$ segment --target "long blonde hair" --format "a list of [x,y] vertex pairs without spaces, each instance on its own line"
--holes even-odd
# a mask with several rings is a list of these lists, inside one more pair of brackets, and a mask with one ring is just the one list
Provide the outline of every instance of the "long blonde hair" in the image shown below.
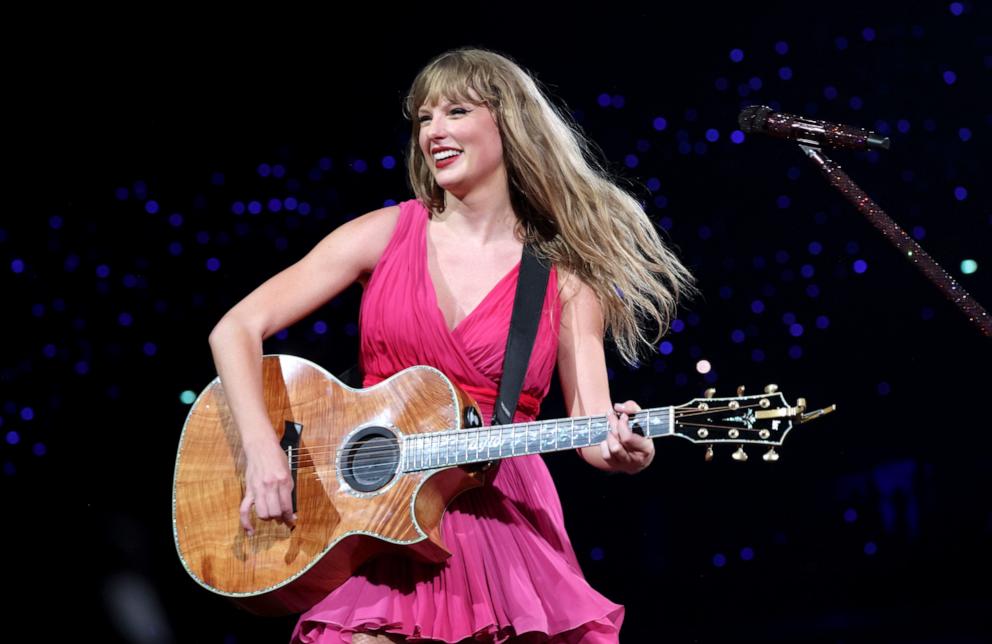
[[[594,291],[603,310],[606,328],[624,361],[634,364],[645,345],[653,351],[675,314],[678,297],[693,290],[691,274],[661,240],[657,230],[637,200],[616,184],[592,153],[592,147],[573,120],[552,104],[529,74],[505,56],[478,48],[462,48],[440,54],[421,70],[413,82],[404,105],[405,116],[413,123],[407,162],[410,183],[416,197],[435,213],[445,210],[444,190],[438,186],[418,145],[420,123],[416,116],[420,106],[438,104],[442,99],[486,105],[495,116],[500,132],[512,206],[518,217],[517,236],[526,243],[532,243],[537,254],[576,275]],[[649,340],[645,327],[649,319],[657,329],[657,336]]]

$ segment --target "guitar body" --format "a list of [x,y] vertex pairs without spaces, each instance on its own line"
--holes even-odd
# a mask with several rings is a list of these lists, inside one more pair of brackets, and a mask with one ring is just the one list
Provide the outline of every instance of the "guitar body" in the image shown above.
[[400,551],[429,562],[441,562],[450,555],[441,540],[440,523],[445,507],[461,492],[484,484],[488,465],[449,467],[405,473],[401,466],[401,437],[482,425],[477,403],[435,368],[411,367],[372,387],[354,390],[314,363],[288,355],[266,355],[262,362],[264,400],[275,434],[287,451],[295,479],[294,504],[298,519],[295,528],[254,518],[255,534],[250,538],[240,524],[239,508],[245,493],[245,454],[219,378],[214,380],[194,402],[182,431],[176,463],[173,493],[173,531],[180,559],[192,578],[209,590],[228,597],[252,612],[271,615],[304,611],[350,577],[362,563],[379,554]]

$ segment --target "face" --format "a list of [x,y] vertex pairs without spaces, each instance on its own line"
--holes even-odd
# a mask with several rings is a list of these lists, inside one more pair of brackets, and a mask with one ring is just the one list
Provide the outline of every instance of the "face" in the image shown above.
[[468,102],[457,102],[445,99],[435,106],[424,105],[418,111],[420,149],[439,186],[455,195],[463,195],[473,188],[486,185],[496,181],[506,181],[501,139],[494,116],[486,106]]

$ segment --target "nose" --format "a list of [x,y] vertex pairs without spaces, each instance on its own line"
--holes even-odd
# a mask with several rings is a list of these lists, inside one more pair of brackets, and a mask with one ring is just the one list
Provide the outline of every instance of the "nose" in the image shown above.
[[430,121],[423,125],[422,129],[426,135],[431,140],[435,140],[443,138],[446,134],[446,125],[443,117],[435,115],[431,117]]

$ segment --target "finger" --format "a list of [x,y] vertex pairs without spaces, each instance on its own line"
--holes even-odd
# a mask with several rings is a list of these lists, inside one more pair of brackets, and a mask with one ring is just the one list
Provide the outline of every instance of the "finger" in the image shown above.
[[240,518],[241,526],[248,532],[249,536],[253,535],[254,530],[250,518],[250,511],[253,501],[251,494],[249,492],[244,498],[240,507]]
[[617,429],[618,429],[617,434],[619,440],[624,447],[630,447],[633,434],[629,427],[629,418],[626,413],[622,413],[619,419]]
[[612,455],[619,455],[624,451],[623,447],[620,442],[615,429],[608,435],[607,440],[609,444],[609,449]]
[[292,496],[291,492],[293,485],[291,480],[288,485],[281,487],[280,492],[282,511],[282,520],[291,526],[295,526],[296,519],[296,515],[293,511]]

